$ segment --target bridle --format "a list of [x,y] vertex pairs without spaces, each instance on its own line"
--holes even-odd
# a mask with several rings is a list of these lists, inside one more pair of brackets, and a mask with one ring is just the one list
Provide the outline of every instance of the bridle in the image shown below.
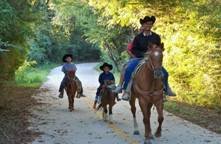
[[[148,66],[151,71],[153,71],[154,75],[154,78],[157,79],[162,78],[162,67],[160,68],[156,68],[154,64],[153,63],[152,57],[150,56],[150,52],[147,53],[149,65]],[[157,56],[157,53],[156,54]]]

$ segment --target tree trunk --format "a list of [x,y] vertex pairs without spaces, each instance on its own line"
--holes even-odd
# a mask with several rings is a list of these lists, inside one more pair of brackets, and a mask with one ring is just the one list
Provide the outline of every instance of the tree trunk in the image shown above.
[[108,53],[111,59],[114,63],[114,65],[115,65],[118,72],[120,72],[119,66],[117,62],[116,58],[115,58],[111,48],[110,45],[105,42],[105,46],[108,50]]

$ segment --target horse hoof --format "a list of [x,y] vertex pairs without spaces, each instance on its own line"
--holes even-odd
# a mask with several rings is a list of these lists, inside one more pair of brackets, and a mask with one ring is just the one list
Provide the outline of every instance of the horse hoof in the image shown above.
[[71,112],[75,110],[72,108],[69,109],[70,113]]
[[133,134],[135,135],[139,135],[140,134],[138,130],[136,130],[136,132],[135,130]]
[[161,133],[155,133],[155,137],[159,138],[160,136],[161,138]]
[[151,140],[149,139],[150,140],[146,140],[145,139],[144,144],[152,144]]
[[150,139],[146,139],[144,142],[144,144],[154,144],[154,142],[152,138]]

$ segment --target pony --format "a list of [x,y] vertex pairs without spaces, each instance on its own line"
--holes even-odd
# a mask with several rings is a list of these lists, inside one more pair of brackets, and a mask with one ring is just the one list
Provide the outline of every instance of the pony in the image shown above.
[[134,128],[134,134],[137,135],[139,134],[137,121],[136,118],[136,108],[135,104],[136,98],[138,98],[139,104],[140,107],[143,115],[143,121],[145,129],[145,137],[144,144],[151,144],[151,139],[152,141],[153,137],[151,130],[150,118],[151,114],[151,109],[154,105],[155,106],[158,114],[158,127],[155,133],[156,138],[161,136],[161,134],[162,124],[164,119],[163,114],[163,92],[162,73],[161,68],[162,70],[163,52],[164,48],[163,43],[162,43],[158,45],[153,43],[148,46],[148,50],[145,54],[145,56],[143,60],[137,69],[133,76],[133,81],[131,84],[131,97],[129,103],[130,103],[131,111],[133,116]]
[[[109,112],[109,120],[111,124],[112,120],[112,113],[113,115],[112,110],[113,106],[116,104],[115,99],[117,95],[116,93],[112,92],[112,88],[114,85],[112,81],[108,80],[106,80],[103,87],[102,88],[100,94],[101,98],[101,102],[96,109],[97,110],[99,110],[102,106],[103,110],[102,116],[104,121],[107,121],[108,117],[107,113]],[[107,110],[107,106],[109,106],[108,108]]]
[[69,71],[67,74],[68,79],[67,84],[65,88],[68,98],[69,106],[69,110],[71,113],[74,109],[74,100],[77,90],[77,85],[75,79],[74,81],[75,75],[75,71]]

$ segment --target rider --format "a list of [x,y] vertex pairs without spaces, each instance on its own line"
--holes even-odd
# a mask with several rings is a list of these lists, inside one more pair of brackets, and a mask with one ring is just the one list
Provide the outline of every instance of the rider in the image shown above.
[[[65,54],[63,57],[63,61],[64,63],[62,69],[62,73],[63,71],[65,75],[60,85],[59,91],[60,93],[58,97],[61,98],[63,98],[64,90],[65,86],[66,87],[68,80],[67,74],[69,71],[73,71],[76,72],[77,68],[75,64],[71,62],[73,62],[73,55],[71,54]],[[77,85],[77,97],[85,97],[84,93],[83,95],[83,90],[81,82],[78,78],[79,77],[75,76],[75,80]]]
[[[114,75],[109,71],[111,71],[113,67],[112,65],[107,63],[102,63],[104,64],[100,66],[100,68],[103,72],[99,75],[98,82],[99,80],[100,85],[97,89],[96,95],[93,107],[95,110],[97,102],[99,102],[100,96],[100,92],[105,83],[106,80],[108,80],[112,82],[113,84],[115,83],[115,79]],[[119,101],[120,100],[117,96],[117,100]]]
[[[117,87],[113,92],[117,92],[117,93],[121,92],[121,89],[125,90],[124,91],[124,93],[122,97],[123,100],[128,100],[129,98],[129,94],[128,90],[126,90],[132,74],[136,67],[142,59],[143,58],[146,51],[147,51],[148,45],[150,42],[154,43],[159,44],[161,43],[161,39],[159,35],[152,31],[151,30],[152,27],[155,22],[156,18],[153,16],[146,16],[142,19],[140,19],[140,23],[142,27],[142,32],[137,35],[134,39],[132,44],[131,53],[132,53],[134,57],[131,59],[129,61],[125,70],[124,75],[124,82],[121,81]],[[166,95],[170,96],[174,96],[176,95],[171,89],[169,86],[168,81],[168,73],[165,68],[162,68],[163,77],[164,91]]]
[[[128,64],[128,62],[129,64],[131,59],[132,61],[134,57],[135,58],[134,54],[132,53],[133,43],[132,41],[128,43],[127,48],[127,52],[129,56],[129,61],[123,65],[120,75],[119,85],[118,85],[117,89],[113,90],[113,92],[118,93],[122,92],[122,90],[121,86],[123,85],[124,81],[125,70]],[[143,31],[143,27],[141,26],[139,30],[140,33],[144,32]]]

